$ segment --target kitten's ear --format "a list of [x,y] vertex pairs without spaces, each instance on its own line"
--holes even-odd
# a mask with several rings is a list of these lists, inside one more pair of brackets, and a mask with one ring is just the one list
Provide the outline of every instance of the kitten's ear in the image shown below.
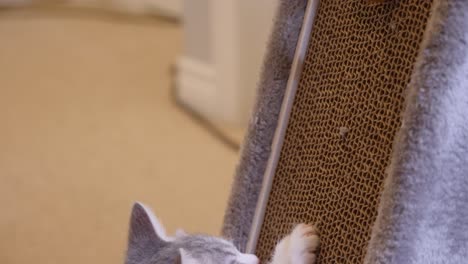
[[201,263],[192,257],[187,253],[184,249],[180,248],[179,251],[180,256],[179,261],[180,259],[180,264],[201,264]]
[[165,245],[165,234],[164,229],[150,209],[141,203],[134,203],[130,220],[127,255],[125,264],[131,264],[142,263],[148,258],[154,255],[159,249]]
[[139,251],[143,248],[152,248],[152,250],[156,250],[164,244],[167,240],[166,234],[163,227],[149,208],[142,204],[137,202],[133,206],[130,222],[128,242],[128,253],[132,253],[134,251]]

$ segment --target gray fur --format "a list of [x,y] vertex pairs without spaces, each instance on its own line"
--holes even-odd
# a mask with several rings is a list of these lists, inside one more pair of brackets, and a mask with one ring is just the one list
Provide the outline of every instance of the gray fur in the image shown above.
[[222,232],[224,236],[233,239],[234,243],[244,250],[247,242],[256,205],[260,190],[267,161],[270,154],[273,137],[277,124],[279,114],[291,66],[305,11],[307,0],[281,0],[279,6],[264,62],[257,93],[259,99],[256,103],[243,146],[241,152],[240,162],[236,171],[231,193],[224,219],[224,223]]
[[[177,238],[173,241],[162,244],[162,246],[150,248],[146,247],[144,252],[142,252],[145,258],[135,258],[129,253],[126,264],[153,264],[166,263],[170,264],[174,263],[178,263],[180,257],[180,253],[179,249],[183,249],[190,254],[191,257],[200,261],[203,263],[203,260],[209,258],[212,263],[224,263],[228,259],[233,259],[232,264],[238,264],[235,260],[237,254],[233,246],[225,243],[223,240],[208,236],[202,235],[189,235]],[[138,244],[132,244],[131,247],[138,247]]]
[[[165,242],[162,238],[158,236],[149,216],[142,205],[138,204],[134,205],[131,216],[130,222],[127,255],[125,264],[149,264],[154,263],[152,259],[158,250],[169,247],[169,243]],[[166,256],[168,263],[176,263],[177,254],[173,254],[173,256]]]
[[166,238],[161,236],[155,228],[148,211],[146,211],[143,205],[136,203],[133,208],[130,224],[126,264],[175,264],[181,262],[180,249],[182,249],[194,259],[202,263],[221,263],[242,264],[235,260],[240,253],[233,244],[223,239],[204,235],[184,235],[173,238]]
[[378,216],[367,253],[366,263],[416,263],[468,263],[468,0],[435,0],[422,46],[407,94],[402,126],[395,143],[392,161],[389,168]]

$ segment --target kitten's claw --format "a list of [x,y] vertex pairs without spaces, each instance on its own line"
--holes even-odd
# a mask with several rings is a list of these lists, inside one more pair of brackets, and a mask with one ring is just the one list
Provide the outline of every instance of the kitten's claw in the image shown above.
[[291,234],[290,243],[290,249],[291,263],[298,264],[310,264],[315,263],[316,257],[316,251],[318,248],[320,243],[317,230],[314,226],[305,224],[300,224],[295,227]]

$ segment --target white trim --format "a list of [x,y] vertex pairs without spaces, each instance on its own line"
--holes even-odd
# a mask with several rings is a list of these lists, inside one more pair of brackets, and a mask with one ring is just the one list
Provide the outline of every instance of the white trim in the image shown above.
[[267,165],[263,179],[262,187],[256,209],[247,245],[247,253],[254,253],[255,251],[261,229],[268,200],[277,165],[279,159],[288,122],[298,84],[300,80],[303,65],[311,33],[314,20],[318,6],[319,0],[310,0],[305,11],[303,26],[300,33],[296,48],[296,52],[293,59],[292,66],[280,112],[278,123],[274,136],[271,152]]
[[185,57],[183,57],[177,62],[176,89],[176,95],[180,102],[206,117],[217,118],[216,115],[217,111],[216,98],[217,93],[215,81],[215,72],[212,65],[207,64],[200,61]]
[[177,83],[178,97],[183,103],[203,116],[209,119],[235,125],[240,124],[240,108],[241,104],[240,99],[239,78],[240,74],[239,63],[240,50],[239,45],[239,41],[237,9],[237,0],[224,0],[222,1],[211,1],[210,14],[212,23],[210,23],[212,51],[213,58],[212,65],[207,63],[190,57],[183,57],[178,63],[178,70]]
[[[203,0],[199,6],[202,10],[190,9],[192,0],[184,0],[185,3],[191,2],[183,11],[188,25],[185,34],[187,41],[186,45],[194,45],[186,48],[184,55],[192,58],[196,58],[210,64],[215,70],[213,83],[216,96],[210,106],[217,117],[215,122],[221,122],[233,126],[246,127],[250,111],[253,104],[257,80],[254,76],[260,71],[261,57],[266,39],[271,27],[274,8],[279,0],[262,0],[258,2],[231,0]],[[209,16],[205,19],[199,19],[199,16]],[[247,26],[255,24],[252,29]],[[202,33],[197,34],[197,28]],[[200,39],[193,41],[199,35]],[[255,35],[255,31],[260,32]],[[258,11],[262,14],[257,15]]]

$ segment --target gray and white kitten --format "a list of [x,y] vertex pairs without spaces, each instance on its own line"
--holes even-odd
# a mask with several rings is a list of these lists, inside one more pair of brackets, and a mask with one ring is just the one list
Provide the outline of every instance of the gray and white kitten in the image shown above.
[[[255,255],[242,253],[230,242],[224,239],[210,236],[200,235],[189,235],[181,232],[177,233],[175,237],[168,237],[165,232],[163,227],[149,208],[140,203],[136,203],[133,207],[131,216],[126,264],[258,264],[259,260]],[[305,224],[300,224],[294,228],[292,232],[278,243],[275,249],[271,264],[311,264],[315,263],[316,257],[316,251],[319,245],[319,239],[316,230],[313,226]]]

